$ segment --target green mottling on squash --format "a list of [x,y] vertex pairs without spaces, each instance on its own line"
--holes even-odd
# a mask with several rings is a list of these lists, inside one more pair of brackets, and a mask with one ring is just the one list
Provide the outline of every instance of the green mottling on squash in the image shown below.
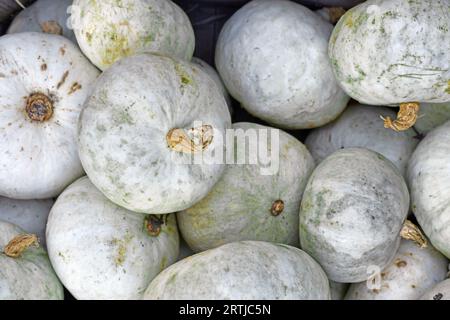
[[177,275],[178,274],[174,273],[168,278],[167,283],[167,284],[174,283],[177,277]]
[[450,80],[448,80],[447,83],[447,87],[445,91],[447,94],[450,94]]
[[166,256],[163,256],[161,260],[160,266],[159,270],[160,268],[160,271],[164,270],[167,266],[168,262],[168,260]]
[[351,11],[349,11],[346,16],[345,19],[345,23],[344,21],[345,25],[349,28],[352,28],[354,24],[353,17],[353,12]]
[[187,85],[192,84],[193,80],[191,79],[189,75],[183,68],[180,64],[175,64],[175,70],[177,74],[180,78],[180,81],[182,85],[183,86]]
[[102,65],[110,65],[121,58],[131,55],[133,52],[132,48],[129,47],[128,37],[125,36],[119,33],[116,25],[110,24],[110,31],[106,32],[105,35],[108,45],[105,50],[101,52],[102,58]]

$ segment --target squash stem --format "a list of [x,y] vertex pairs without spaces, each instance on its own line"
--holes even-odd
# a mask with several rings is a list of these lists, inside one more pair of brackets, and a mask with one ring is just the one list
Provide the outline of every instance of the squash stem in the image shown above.
[[427,246],[427,240],[426,238],[418,227],[410,221],[406,220],[400,233],[400,236],[404,239],[414,241],[418,246],[422,248],[426,248]]
[[199,127],[186,130],[179,128],[175,128],[170,130],[167,135],[166,138],[169,148],[177,152],[186,153],[190,154],[199,152],[203,151],[212,143],[213,137],[213,127],[209,125],[204,125]]
[[393,120],[389,117],[384,118],[383,116],[380,116],[384,123],[384,127],[396,131],[403,131],[408,129],[412,127],[416,123],[420,107],[419,103],[415,102],[411,102],[409,103],[404,103],[400,104],[400,109],[397,115],[397,119]]
[[16,258],[20,257],[23,252],[31,246],[34,245],[39,246],[38,239],[36,235],[32,234],[20,234],[12,239],[5,247],[4,249],[4,253],[9,257]]
[[32,93],[27,99],[26,106],[25,110],[29,118],[33,121],[39,122],[43,122],[48,120],[52,117],[53,113],[53,103],[50,98],[44,94],[36,92],[38,93]]

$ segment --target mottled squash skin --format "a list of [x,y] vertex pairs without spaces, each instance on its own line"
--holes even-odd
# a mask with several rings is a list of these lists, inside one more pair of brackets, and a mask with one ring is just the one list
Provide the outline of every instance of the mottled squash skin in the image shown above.
[[409,161],[407,174],[409,186],[411,194],[411,207],[421,227],[436,249],[437,249],[450,259],[450,181],[449,177],[450,151],[450,123],[449,121],[442,125],[427,134],[418,146]]
[[450,102],[445,103],[437,104],[421,104],[420,115],[415,124],[414,123],[414,128],[421,134],[426,134],[439,126],[450,120]]
[[20,257],[14,258],[7,256],[4,252],[4,247],[13,239],[17,236],[27,232],[10,223],[0,220],[0,300],[64,300],[64,295],[63,288],[54,271],[53,270],[45,250],[40,247],[32,246],[28,248],[22,253]]
[[327,53],[328,42],[333,26],[315,13],[297,3],[285,1],[254,0],[242,7],[225,24],[218,38],[215,57],[216,66],[230,94],[251,114],[281,128],[300,129],[317,127],[332,121],[343,111],[349,99],[334,79],[331,65]]
[[381,154],[394,163],[401,173],[405,174],[408,161],[411,155],[419,141],[416,137],[417,133],[413,129],[397,132],[384,128],[383,123],[380,119],[380,115],[388,116],[395,119],[395,113],[392,109],[354,104],[347,108],[340,117],[328,125],[312,130],[305,141],[305,144],[310,151],[317,164],[334,152],[342,148],[359,147],[366,148]]
[[72,9],[71,22],[80,47],[87,57],[100,69],[104,70],[110,66],[116,61],[124,57],[143,52],[155,52],[187,60],[191,59],[194,51],[195,43],[194,32],[188,17],[176,4],[169,0],[74,0]]
[[335,152],[323,161],[315,170],[309,180],[303,196],[300,212],[300,237],[301,247],[321,264],[330,279],[337,282],[350,283],[365,281],[371,275],[368,271],[370,266],[377,266],[382,270],[390,263],[398,248],[400,241],[400,231],[408,213],[409,203],[409,196],[407,187],[402,176],[391,162],[376,152],[358,148],[349,148]]
[[[93,184],[113,202],[132,211],[157,214],[174,212],[186,209],[203,198],[220,178],[225,167],[222,163],[209,163],[205,161],[191,165],[192,154],[176,152],[169,147],[166,138],[170,130],[177,128],[188,130],[199,125],[209,125],[224,137],[226,128],[231,127],[231,118],[223,95],[210,77],[200,69],[189,62],[153,54],[142,54],[123,59],[103,73],[97,82],[93,93],[86,102],[79,123],[79,154],[85,170]],[[217,136],[199,155],[205,157],[224,147],[223,140]]]
[[412,241],[408,240],[402,240],[400,247],[394,259],[390,265],[381,272],[380,277],[380,289],[369,289],[366,282],[351,285],[346,296],[346,300],[417,300],[427,291],[440,282],[445,279],[448,271],[448,260],[429,244],[427,248],[422,248]]
[[450,300],[450,279],[448,279],[441,282],[421,297],[421,300]]
[[[293,137],[283,131],[279,131],[279,151],[279,170],[270,175],[261,175],[261,168],[268,165],[256,164],[228,164],[223,176],[206,197],[189,209],[178,213],[177,218],[183,237],[192,249],[197,252],[216,247],[226,243],[243,240],[255,240],[275,242],[298,246],[298,214],[301,198],[308,179],[314,168],[314,162],[310,154],[303,144]],[[252,123],[234,123],[232,129],[245,131],[249,130],[266,130],[268,139],[267,146],[270,146],[270,130],[279,130]],[[284,207],[281,213],[275,216],[271,213],[272,205],[278,200],[282,200]],[[249,159],[249,147],[244,150],[238,149]],[[264,146],[260,143],[257,153]]]
[[83,177],[71,185],[60,195],[50,213],[47,228],[47,245],[50,259],[57,274],[65,286],[76,299],[140,299],[151,280],[164,268],[176,261],[179,251],[179,238],[174,214],[168,215],[163,218],[159,234],[150,234],[148,226],[148,215],[131,212],[115,205],[103,196],[92,184],[87,177]]
[[330,300],[330,292],[328,280],[321,267],[313,259],[300,249],[284,245],[255,241],[243,241],[228,244],[195,255],[180,261],[163,271],[151,282],[144,295],[144,299],[153,300],[181,299],[192,300],[204,299],[211,300],[273,300],[290,299],[313,300]]
[[353,98],[361,103],[373,105],[396,105],[409,102],[421,102],[438,103],[450,101],[450,0],[368,0],[350,10],[342,17],[334,30],[330,40],[329,53],[335,75],[343,89]]

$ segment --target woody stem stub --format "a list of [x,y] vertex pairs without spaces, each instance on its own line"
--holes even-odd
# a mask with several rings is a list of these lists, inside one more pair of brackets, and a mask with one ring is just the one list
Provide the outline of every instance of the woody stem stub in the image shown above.
[[33,93],[27,98],[25,111],[31,121],[43,122],[48,120],[52,117],[53,113],[53,103],[51,99],[47,96],[41,93]]
[[8,257],[16,258],[20,257],[23,252],[31,246],[34,245],[38,246],[38,239],[36,235],[32,234],[20,234],[12,239],[5,247],[4,250],[5,255],[10,256]]
[[202,126],[185,130],[180,128],[176,128],[172,129],[167,133],[166,137],[167,143],[170,149],[177,152],[190,154],[199,152],[203,151],[212,143],[213,137],[213,127],[209,125],[202,125]]

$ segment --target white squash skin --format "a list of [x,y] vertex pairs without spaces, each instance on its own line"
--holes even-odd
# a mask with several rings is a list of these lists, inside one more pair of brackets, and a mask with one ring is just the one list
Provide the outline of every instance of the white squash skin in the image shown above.
[[447,103],[437,104],[421,104],[420,109],[420,115],[415,124],[414,123],[414,127],[418,132],[422,134],[426,134],[439,126],[450,120],[450,102]]
[[422,296],[420,300],[450,300],[450,279],[448,279],[443,281],[438,284],[433,288]]
[[211,300],[252,300],[309,299],[326,300],[330,299],[329,284],[325,274],[319,265],[310,257],[300,249],[288,246],[256,241],[244,241],[227,244],[195,255],[178,262],[162,272],[151,282],[144,295],[144,299],[151,300],[164,300],[168,299],[181,300],[185,299],[192,300],[204,299]]
[[218,38],[215,60],[217,68],[229,92],[249,112],[255,116],[282,128],[299,129],[318,127],[335,119],[344,109],[349,99],[334,79],[327,53],[328,40],[332,29],[332,25],[308,9],[296,3],[285,1],[254,0],[242,7],[226,22]]
[[409,204],[408,190],[403,178],[393,164],[381,155],[366,149],[350,148],[337,151],[322,162],[315,170],[309,180],[303,196],[300,212],[300,237],[301,247],[321,264],[330,280],[343,283],[352,283],[365,281],[369,277],[368,268],[377,265],[381,270],[388,265],[396,253],[400,240],[400,231],[408,212]]
[[70,5],[72,5],[73,0],[39,0],[17,14],[6,32],[10,34],[24,32],[43,32],[42,24],[50,21],[57,22],[62,31],[62,35],[66,37],[75,43],[77,43],[73,30],[68,27],[68,23],[69,15],[67,11]]
[[115,205],[105,198],[92,184],[87,177],[83,177],[67,188],[57,200],[49,216],[47,227],[47,243],[50,259],[55,270],[61,280],[74,297],[78,299],[140,299],[144,291],[152,279],[164,268],[176,261],[179,251],[179,238],[174,215],[166,215],[167,223],[162,226],[161,233],[155,237],[150,235],[144,227],[144,220],[148,215],[131,212]]
[[422,248],[412,241],[408,240],[402,240],[398,251],[392,263],[382,271],[381,276],[380,290],[369,290],[366,282],[351,285],[346,297],[347,300],[417,300],[427,291],[443,280],[447,274],[448,260],[430,245],[426,248]]
[[40,247],[30,247],[25,250],[20,257],[16,258],[7,257],[3,252],[5,246],[15,237],[26,232],[17,226],[10,223],[0,220],[0,300],[63,300],[64,296],[63,288],[52,268],[46,252]]
[[[167,144],[166,135],[173,128],[189,129],[198,126],[198,121],[211,126],[225,138],[225,129],[231,126],[230,115],[224,98],[211,78],[198,68],[187,62],[166,57],[148,54],[143,54],[123,59],[102,74],[98,81],[93,94],[87,101],[80,118],[79,133],[79,151],[83,166],[91,180],[111,201],[130,210],[137,212],[164,214],[186,209],[204,197],[221,176],[225,167],[223,164],[212,164],[204,163],[191,165],[185,164],[192,155],[171,150]],[[223,139],[213,138],[212,143],[200,154],[206,157],[223,146]]]
[[369,0],[348,11],[339,21],[330,40],[329,52],[335,75],[343,89],[353,98],[362,103],[373,105],[396,105],[407,102],[425,102],[436,103],[450,101],[450,0],[439,1],[431,0],[412,1],[404,0]]
[[12,223],[29,233],[37,235],[40,244],[45,248],[46,244],[45,233],[47,218],[54,201],[50,199],[44,200],[18,200],[0,197],[0,220]]
[[378,152],[394,163],[401,173],[405,175],[408,161],[419,140],[415,138],[416,134],[413,129],[397,132],[384,128],[383,121],[380,120],[380,115],[389,116],[395,119],[396,113],[390,109],[386,108],[368,106],[357,104],[353,104],[346,109],[338,119],[328,125],[312,130],[305,141],[305,144],[310,151],[317,164],[334,152],[342,148],[357,147],[366,148]]
[[[39,33],[19,33],[0,37],[0,104],[2,108],[0,112],[1,141],[0,148],[0,195],[11,198],[22,199],[47,199],[58,195],[65,187],[84,173],[78,156],[76,144],[76,132],[78,117],[85,99],[98,75],[98,70],[93,66],[89,62],[72,42],[61,36]],[[25,111],[27,97],[36,91],[52,97],[54,109],[52,117],[46,122],[31,121]],[[78,83],[82,87],[71,93],[71,88]]]
[[71,16],[71,21],[79,46],[88,58],[100,69],[104,70],[123,57],[145,52],[155,52],[187,60],[191,59],[194,51],[195,43],[194,32],[188,17],[176,4],[169,0],[120,0],[120,8],[115,0],[74,0],[73,5],[75,9]]
[[331,300],[343,300],[345,296],[347,291],[348,291],[349,285],[348,283],[340,283],[332,281],[329,281],[330,285]]
[[411,195],[411,207],[421,227],[436,249],[445,255],[450,259],[450,211],[449,202],[450,182],[448,174],[448,165],[450,161],[450,122],[447,122],[427,134],[426,136],[417,147],[410,160],[408,166],[407,176]]
[[[194,251],[198,252],[213,248],[231,242],[245,240],[259,240],[298,246],[299,242],[298,227],[298,214],[302,195],[309,177],[314,169],[314,161],[305,146],[295,138],[283,131],[279,131],[279,150],[274,151],[279,153],[279,171],[273,175],[261,175],[261,168],[268,166],[246,164],[242,165],[228,164],[222,177],[207,196],[190,208],[177,214],[177,218],[179,227],[184,239]],[[278,130],[273,128],[252,123],[233,123],[233,129],[252,130],[267,130],[268,141],[270,138],[270,130]],[[277,216],[273,216],[271,212],[272,204],[281,199],[284,203],[284,210]],[[245,148],[245,159],[249,159],[249,149]],[[266,144],[270,147],[270,141]]]

